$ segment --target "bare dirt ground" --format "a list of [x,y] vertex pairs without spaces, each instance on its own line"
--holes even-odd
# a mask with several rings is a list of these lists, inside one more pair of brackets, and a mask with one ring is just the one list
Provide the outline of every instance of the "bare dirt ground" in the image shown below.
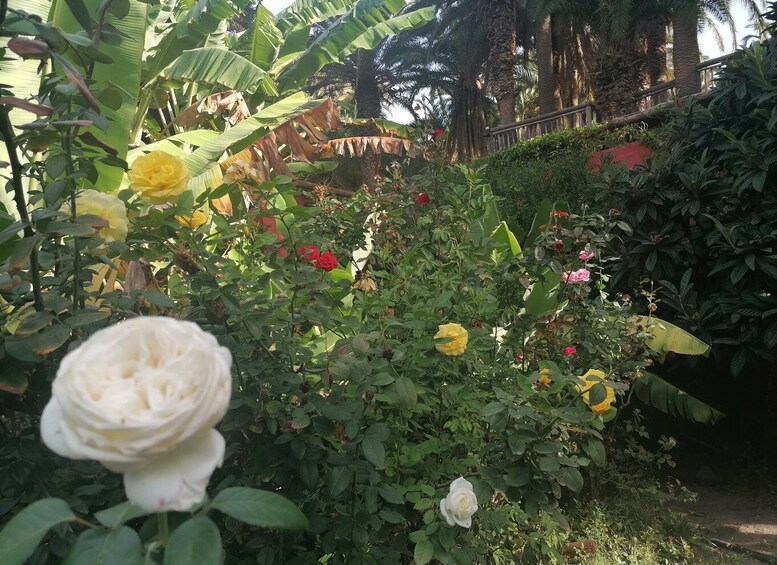
[[686,483],[686,487],[697,494],[697,501],[678,504],[676,508],[686,514],[690,520],[699,525],[706,536],[713,540],[718,540],[732,545],[732,549],[741,549],[743,557],[742,565],[761,565],[765,563],[777,563],[777,494],[766,487],[762,490],[753,486],[741,486],[723,483],[710,484],[698,483]]

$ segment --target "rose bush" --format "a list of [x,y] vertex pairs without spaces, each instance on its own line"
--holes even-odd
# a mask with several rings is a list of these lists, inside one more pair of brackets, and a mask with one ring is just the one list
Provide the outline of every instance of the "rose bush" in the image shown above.
[[213,428],[226,414],[231,392],[231,354],[210,335],[193,323],[160,317],[139,317],[101,330],[63,358],[52,386],[52,396],[41,417],[41,436],[47,446],[60,455],[72,459],[94,459],[114,472],[123,473],[128,500],[149,512],[173,510],[186,511],[203,500],[207,484],[214,469],[223,463],[225,439]]

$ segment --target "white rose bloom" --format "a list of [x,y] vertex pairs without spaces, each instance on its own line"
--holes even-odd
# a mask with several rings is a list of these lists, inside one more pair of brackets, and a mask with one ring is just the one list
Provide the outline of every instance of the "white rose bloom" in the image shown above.
[[461,476],[451,483],[448,496],[440,501],[440,510],[442,515],[450,526],[458,525],[467,528],[471,527],[472,521],[471,517],[478,509],[477,499],[474,492],[472,484]]
[[96,460],[112,471],[124,474],[124,484],[128,499],[148,512],[185,511],[203,500],[211,473],[224,462],[225,440],[213,427],[225,416],[231,395],[231,356],[228,349],[219,345],[216,339],[193,323],[170,318],[149,316],[132,319],[99,331],[63,358],[52,387],[52,397],[42,413],[41,432],[44,443],[56,453],[67,458]]

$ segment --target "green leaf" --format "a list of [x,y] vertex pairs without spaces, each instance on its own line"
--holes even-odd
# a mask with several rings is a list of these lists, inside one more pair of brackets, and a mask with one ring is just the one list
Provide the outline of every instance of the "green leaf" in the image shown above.
[[23,394],[27,389],[29,384],[26,376],[18,367],[4,367],[0,373],[0,391],[4,391],[15,395]]
[[669,351],[681,354],[690,355],[706,355],[710,349],[709,345],[682,329],[668,322],[654,317],[640,316],[638,323],[646,328],[646,331],[650,333],[653,337],[646,342],[648,346],[664,358]]
[[206,47],[186,51],[161,73],[168,78],[207,84],[215,84],[252,94],[258,90],[270,96],[277,96],[275,85],[265,71],[245,58],[229,50],[215,47]]
[[557,480],[560,484],[569,488],[574,492],[580,492],[584,485],[584,480],[581,473],[577,468],[569,467],[562,467],[555,475]]
[[540,279],[534,282],[527,290],[524,295],[524,308],[521,313],[537,317],[543,316],[556,311],[564,305],[566,301],[560,301],[558,294],[559,286],[561,282],[561,276],[548,268],[542,275]]
[[534,218],[530,229],[523,243],[523,248],[526,249],[534,245],[541,232],[541,226],[548,224],[551,220],[551,214],[554,209],[554,203],[548,199],[542,201]]
[[136,506],[129,502],[124,502],[117,505],[99,512],[95,513],[95,517],[100,523],[109,528],[116,528],[126,522],[144,515],[148,514],[148,512]]
[[665,413],[699,423],[712,424],[723,418],[725,414],[683,391],[655,374],[648,372],[643,372],[642,376],[634,382],[634,392],[641,401],[658,409]]
[[[102,142],[114,148],[119,159],[125,160],[130,139],[130,129],[140,91],[141,77],[141,60],[144,49],[144,40],[148,24],[147,13],[148,5],[138,0],[131,0],[129,4],[129,12],[125,17],[120,19],[111,14],[107,15],[105,22],[115,27],[122,36],[122,41],[118,45],[100,44],[100,51],[112,59],[112,63],[95,63],[90,88],[96,92],[111,86],[125,93],[122,105],[117,109],[112,108],[115,104],[100,103],[101,113],[108,119],[108,127],[105,132],[93,127],[86,130]],[[120,167],[112,166],[98,161],[94,163],[99,173],[95,188],[102,191],[109,192],[118,188],[124,176],[124,170]],[[66,31],[73,32],[80,30],[80,24],[63,2],[59,1],[55,3],[51,20],[56,25]],[[84,0],[83,4],[91,14],[96,14],[102,0]]]
[[412,410],[417,403],[417,392],[414,383],[409,379],[405,377],[398,377],[394,383],[389,388],[394,392],[400,405],[407,409]]
[[362,450],[365,458],[377,468],[382,468],[385,462],[386,453],[382,440],[372,437],[365,437],[361,444]]
[[417,565],[424,565],[430,562],[434,554],[434,545],[426,539],[417,542],[414,549],[414,563]]
[[257,10],[251,35],[251,42],[249,47],[248,56],[249,61],[260,68],[266,71],[270,69],[274,64],[278,54],[279,47],[283,41],[283,37],[281,32],[275,24],[273,13],[259,3]]
[[173,531],[165,551],[164,560],[164,565],[191,565],[195,563],[199,565],[221,565],[222,544],[218,527],[206,516],[197,516],[185,522]]
[[274,529],[293,530],[304,530],[308,525],[307,518],[297,506],[286,498],[276,493],[245,487],[234,487],[223,490],[215,497],[210,506],[236,519],[255,526]]
[[591,439],[584,444],[584,449],[590,458],[597,466],[602,467],[606,464],[606,453],[604,445],[599,439]]
[[65,501],[54,498],[45,498],[29,505],[7,523],[0,533],[0,562],[4,565],[21,565],[32,553],[49,530],[56,525],[73,520],[75,516]]
[[140,538],[136,532],[130,528],[123,526],[119,528],[108,531],[100,529],[89,529],[81,533],[63,561],[63,565],[141,565],[143,561],[143,548]]
[[498,243],[511,254],[512,257],[521,257],[523,254],[519,242],[511,230],[510,230],[505,221],[501,221],[496,229],[491,234],[491,238]]
[[328,490],[331,497],[336,497],[345,491],[349,485],[353,474],[348,468],[339,466],[331,469],[331,470],[328,476]]
[[294,62],[286,66],[278,75],[279,92],[285,92],[300,89],[310,77],[327,64],[339,62],[344,55],[354,52],[358,48],[374,48],[379,41],[404,29],[410,29],[422,25],[434,17],[434,9],[423,9],[397,17],[397,22],[387,23],[395,18],[389,18],[407,5],[405,0],[359,0],[355,5],[317,37]]

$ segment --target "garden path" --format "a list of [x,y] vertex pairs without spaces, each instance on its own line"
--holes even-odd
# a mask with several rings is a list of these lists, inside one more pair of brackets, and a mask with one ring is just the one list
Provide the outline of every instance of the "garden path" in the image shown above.
[[752,552],[750,556],[745,558],[742,565],[761,565],[765,563],[777,563],[777,493],[767,488],[760,489],[755,486],[740,486],[729,483],[708,484],[704,483],[686,483],[685,486],[698,495],[697,501],[679,504],[678,509],[685,513],[691,521],[699,525],[705,534],[714,540],[731,544],[732,548]]

